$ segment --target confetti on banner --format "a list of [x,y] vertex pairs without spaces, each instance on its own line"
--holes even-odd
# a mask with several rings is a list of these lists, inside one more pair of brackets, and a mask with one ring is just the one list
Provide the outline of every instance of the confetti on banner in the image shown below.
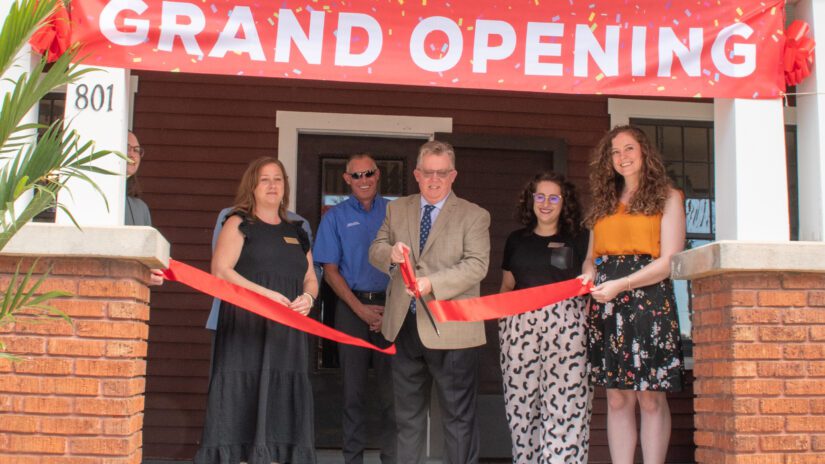
[[[777,98],[786,90],[781,63],[784,42],[783,0],[762,0],[758,2],[645,0],[568,0],[497,3],[474,0],[386,0],[382,2],[353,2],[346,0],[309,0],[269,3],[258,0],[176,0],[142,0],[148,7],[141,12],[125,7],[129,3],[100,0],[72,0],[73,16],[80,19],[72,29],[72,40],[86,44],[82,52],[97,65],[146,70],[267,77],[418,86],[443,86],[471,89],[531,90],[554,93],[725,98]],[[641,76],[633,75],[636,32],[643,32],[647,59]],[[693,48],[691,30],[701,30],[700,54],[689,62],[680,49]],[[202,17],[205,25],[185,34],[170,28],[171,23],[186,27]],[[748,38],[729,33],[740,21],[755,31]],[[113,43],[100,30],[118,30],[129,40]],[[714,43],[723,31],[728,34],[722,53],[712,53]],[[665,28],[679,41],[670,45],[658,33]],[[504,42],[500,31],[514,31],[515,45]],[[660,56],[669,56],[667,72],[659,76]],[[146,31],[127,26],[139,21],[149,27]],[[698,75],[688,75],[686,68],[702,70]],[[535,29],[539,22],[552,29]]]

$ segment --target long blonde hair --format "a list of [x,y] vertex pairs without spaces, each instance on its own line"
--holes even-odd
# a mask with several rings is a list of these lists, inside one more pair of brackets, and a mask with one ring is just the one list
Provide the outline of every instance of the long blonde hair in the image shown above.
[[604,135],[594,150],[590,166],[591,205],[584,224],[591,228],[601,218],[612,214],[616,211],[624,184],[624,178],[614,170],[612,158],[612,143],[614,138],[622,133],[628,134],[639,143],[642,155],[642,168],[639,185],[629,204],[628,212],[649,215],[662,214],[672,183],[666,172],[661,155],[644,132],[635,126],[624,125],[615,127]]

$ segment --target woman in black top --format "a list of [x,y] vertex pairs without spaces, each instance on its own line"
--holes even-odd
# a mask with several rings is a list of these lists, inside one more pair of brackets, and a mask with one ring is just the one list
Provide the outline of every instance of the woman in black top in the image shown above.
[[[592,390],[588,383],[588,359],[586,355],[585,302],[583,298],[575,298],[516,316],[499,319],[499,336],[506,411],[511,433],[514,463],[587,463]],[[525,227],[510,234],[505,245],[501,292],[538,286],[570,279],[580,274],[580,267],[586,253],[588,236],[580,230],[580,211],[574,188],[562,175],[542,171],[525,186],[518,205],[519,218]]]
[[[213,365],[210,379],[206,417],[201,446],[194,459],[195,464],[268,464],[272,463],[315,464],[313,401],[308,372],[308,343],[306,334],[223,301],[221,307],[215,338]],[[218,239],[212,262],[212,273],[232,283],[258,293],[303,315],[308,314],[317,295],[318,287],[307,234],[299,226],[289,222],[286,215],[289,186],[281,161],[265,157],[252,162],[241,180],[233,211],[226,220]]]

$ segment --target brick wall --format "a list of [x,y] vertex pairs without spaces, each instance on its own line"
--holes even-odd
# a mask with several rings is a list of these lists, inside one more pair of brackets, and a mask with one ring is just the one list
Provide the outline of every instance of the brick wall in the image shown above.
[[[64,290],[73,293],[73,297],[56,300],[54,305],[72,317],[72,325],[61,320],[44,322],[23,315],[13,324],[0,328],[0,340],[6,344],[7,351],[25,358],[19,362],[0,361],[0,463],[141,463],[141,454],[147,343],[149,310],[148,269],[139,262],[107,259],[54,259],[42,260],[37,265],[38,273],[51,266],[52,272],[41,291]],[[0,289],[5,290],[19,259],[0,256]],[[32,260],[23,260],[22,269],[29,269]]]
[[694,318],[693,323],[696,428],[696,461],[702,463],[775,464],[825,463],[825,273],[742,272],[697,279],[692,282]]

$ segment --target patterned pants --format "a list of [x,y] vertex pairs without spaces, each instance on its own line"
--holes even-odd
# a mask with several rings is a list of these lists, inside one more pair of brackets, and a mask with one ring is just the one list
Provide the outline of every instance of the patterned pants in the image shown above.
[[506,413],[511,432],[513,463],[587,463],[591,411],[592,389],[588,382],[589,364],[586,349],[586,316],[584,298],[575,298],[528,313],[499,320],[500,361],[502,370]]

